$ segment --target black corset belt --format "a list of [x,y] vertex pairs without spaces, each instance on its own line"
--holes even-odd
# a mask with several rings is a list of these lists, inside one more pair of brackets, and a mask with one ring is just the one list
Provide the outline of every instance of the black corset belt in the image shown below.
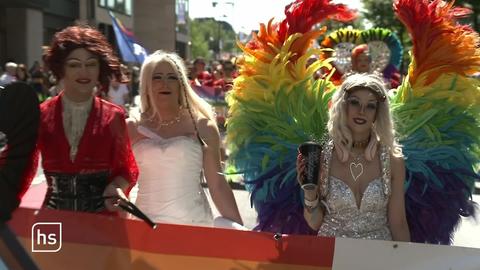
[[108,183],[109,172],[100,172],[88,174],[65,174],[61,173],[45,172],[45,175],[47,179],[48,187],[44,204],[45,207],[54,209],[91,212],[99,212],[105,210],[104,200],[102,198],[103,193]]

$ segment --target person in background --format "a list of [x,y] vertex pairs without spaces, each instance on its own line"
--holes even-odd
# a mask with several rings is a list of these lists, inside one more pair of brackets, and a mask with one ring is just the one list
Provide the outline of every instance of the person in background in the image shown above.
[[18,64],[16,72],[16,75],[17,81],[21,81],[27,83],[31,82],[30,81],[29,73],[27,72],[26,67],[24,64]]
[[108,93],[108,98],[107,100],[121,107],[127,112],[127,110],[126,105],[129,100],[129,90],[127,85],[128,84],[119,82],[115,77],[112,77],[110,81]]
[[141,114],[140,119],[129,119],[128,125],[134,151],[140,170],[140,174],[136,204],[157,222],[212,226],[214,221],[208,200],[201,185],[202,179],[206,180],[213,202],[223,217],[242,225],[242,220],[231,189],[223,176],[220,158],[220,137],[211,106],[194,92],[189,83],[183,61],[177,54],[157,51],[146,59],[141,68],[140,79]]
[[5,65],[5,71],[0,77],[0,86],[5,86],[13,82],[17,81],[16,75],[17,71],[17,64],[13,62],[7,62]]
[[46,64],[56,78],[60,79],[63,90],[58,95],[41,104],[41,116],[39,132],[38,149],[42,156],[42,165],[47,180],[48,188],[43,205],[48,208],[77,211],[100,212],[115,211],[120,198],[126,199],[126,194],[135,183],[138,175],[138,169],[130,145],[123,109],[111,103],[94,96],[94,91],[97,85],[107,85],[111,77],[115,77],[119,82],[124,82],[119,61],[105,37],[96,29],[86,26],[70,26],[56,33],[44,57]]
[[194,85],[207,85],[211,86],[212,84],[212,76],[206,69],[206,64],[204,59],[202,58],[198,58],[194,60],[193,65],[192,76]]
[[370,70],[371,59],[367,44],[362,44],[357,46],[352,50],[351,59],[352,67],[352,71],[359,73],[368,73],[372,70]]

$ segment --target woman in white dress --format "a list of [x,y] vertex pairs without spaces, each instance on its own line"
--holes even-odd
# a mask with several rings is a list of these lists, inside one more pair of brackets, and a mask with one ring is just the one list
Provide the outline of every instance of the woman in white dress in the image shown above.
[[219,212],[223,217],[243,224],[232,191],[221,173],[222,169],[220,161],[220,136],[211,107],[193,91],[188,82],[186,70],[182,59],[176,54],[157,51],[145,59],[140,74],[141,119],[129,119],[128,126],[135,156],[140,172],[136,205],[156,222],[208,226],[213,226],[213,216],[206,196],[201,185],[201,179],[205,177],[213,201]]

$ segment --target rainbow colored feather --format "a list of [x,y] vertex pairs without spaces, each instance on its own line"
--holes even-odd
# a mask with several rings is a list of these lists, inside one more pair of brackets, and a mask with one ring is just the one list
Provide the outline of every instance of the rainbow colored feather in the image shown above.
[[390,54],[388,59],[383,59],[383,55],[376,53],[374,49],[371,49],[370,53],[373,62],[371,67],[377,71],[383,73],[383,77],[389,81],[395,79],[395,86],[399,84],[394,77],[399,74],[400,65],[402,60],[403,48],[396,34],[390,30],[385,28],[376,28],[365,30],[344,28],[331,32],[321,43],[322,47],[332,49],[331,51],[327,51],[322,54],[322,58],[327,59],[333,56],[334,51],[338,62],[334,62],[336,73],[334,76],[336,84],[341,84],[341,78],[343,74],[351,72],[351,58],[350,60],[351,50],[356,46],[362,44],[368,44],[375,49],[375,43],[383,43],[388,49]]
[[467,76],[480,69],[480,51],[478,47],[480,40],[479,35],[467,27],[458,25],[456,19],[468,13],[467,9],[454,8],[452,3],[448,3],[438,0],[397,0],[394,4],[394,9],[398,17],[406,26],[413,40],[412,59],[407,77],[392,100],[394,114],[401,144],[403,144],[407,170],[406,189],[406,207],[412,241],[421,242],[449,244],[453,232],[461,216],[473,216],[476,208],[470,199],[474,181],[480,177],[474,169],[480,160],[480,82]]
[[286,233],[312,233],[303,217],[303,209],[300,189],[296,179],[295,163],[298,145],[305,141],[314,139],[319,140],[326,131],[328,105],[334,86],[327,80],[313,81],[313,73],[321,67],[330,67],[330,60],[318,61],[306,68],[306,62],[311,55],[320,53],[320,50],[310,48],[312,41],[325,32],[325,28],[314,30],[310,29],[317,23],[328,18],[347,20],[353,19],[355,14],[344,6],[331,4],[329,0],[309,0],[295,2],[285,7],[286,19],[275,25],[271,19],[266,26],[262,24],[258,35],[254,35],[251,41],[245,45],[239,44],[244,52],[244,58],[239,64],[240,75],[235,81],[233,89],[227,98],[230,108],[227,124],[228,134],[227,140],[231,153],[230,158],[237,170],[243,173],[246,185],[251,193],[251,200],[257,211],[259,218],[258,230]]

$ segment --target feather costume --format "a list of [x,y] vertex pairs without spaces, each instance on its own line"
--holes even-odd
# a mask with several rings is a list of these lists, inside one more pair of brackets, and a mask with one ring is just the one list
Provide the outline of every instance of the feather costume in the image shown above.
[[394,4],[395,13],[407,28],[413,41],[412,58],[407,77],[402,84],[392,102],[392,107],[395,118],[399,138],[406,160],[406,208],[412,241],[421,242],[450,244],[451,236],[462,215],[466,217],[474,214],[474,203],[470,200],[474,182],[478,177],[475,167],[480,160],[479,150],[480,142],[480,86],[479,81],[468,76],[480,69],[479,36],[470,27],[458,25],[455,20],[469,13],[469,9],[455,8],[449,3],[438,0],[397,0]]
[[251,193],[251,201],[258,213],[259,221],[258,230],[285,233],[313,233],[304,220],[301,194],[296,178],[295,163],[298,145],[306,140],[319,139],[325,133],[328,114],[327,108],[334,86],[327,80],[312,81],[313,73],[320,68],[329,65],[329,61],[318,61],[306,68],[306,62],[311,55],[318,54],[319,50],[309,48],[313,40],[325,32],[325,28],[311,30],[316,23],[329,18],[333,18],[346,21],[354,18],[355,14],[344,6],[331,4],[329,0],[309,0],[293,2],[285,8],[286,19],[275,25],[271,19],[267,25],[261,24],[258,35],[253,35],[252,40],[245,45],[239,44],[245,54],[243,59],[239,64],[240,76],[235,79],[234,87],[229,96],[230,116],[227,121],[228,133],[227,138],[231,153],[231,160],[238,171],[243,173],[247,188]]
[[[352,49],[361,44],[368,44],[371,61],[371,70],[382,74],[386,80],[390,80],[397,74],[401,64],[403,48],[396,34],[389,29],[381,28],[377,28],[366,30],[351,29],[344,28],[335,31],[329,34],[321,43],[322,47],[329,48],[333,51],[327,51],[322,54],[323,59],[327,59],[333,56],[335,60],[333,63],[335,67],[335,84],[341,84],[341,78],[343,74],[350,73],[352,68],[351,59]],[[397,87],[400,82],[396,82]]]
[[[462,216],[474,215],[474,204],[470,199],[474,181],[479,178],[474,168],[480,162],[479,81],[468,76],[479,70],[480,64],[479,36],[469,28],[457,25],[454,19],[466,14],[467,10],[455,8],[439,0],[397,0],[394,4],[394,11],[411,33],[414,45],[409,73],[391,101],[399,139],[404,151],[406,168],[405,203],[412,241],[449,244],[453,230]],[[303,218],[302,192],[296,180],[295,162],[299,143],[310,140],[321,140],[326,133],[329,103],[335,88],[328,76],[320,80],[313,80],[312,75],[318,68],[331,68],[330,59],[319,60],[307,68],[305,64],[310,55],[323,51],[309,48],[312,39],[318,37],[325,29],[309,30],[316,22],[335,16],[350,20],[354,14],[341,5],[331,5],[328,0],[307,0],[294,2],[285,8],[286,19],[279,24],[261,25],[259,34],[245,45],[239,44],[245,54],[243,60],[239,63],[240,75],[235,81],[233,91],[229,94],[230,117],[227,121],[228,133],[227,138],[233,164],[239,172],[243,173],[247,188],[251,193],[251,201],[258,213],[258,230],[280,233],[313,233]]]

